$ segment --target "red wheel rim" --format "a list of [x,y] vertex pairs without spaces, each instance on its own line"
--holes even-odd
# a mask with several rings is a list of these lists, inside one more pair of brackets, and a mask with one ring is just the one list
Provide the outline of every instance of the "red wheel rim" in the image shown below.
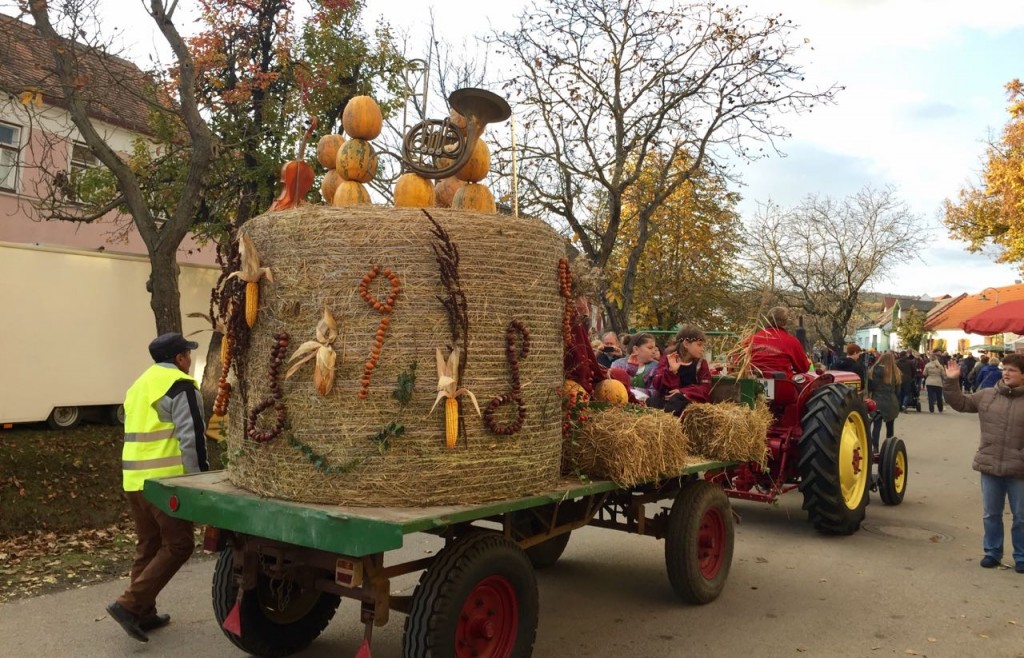
[[709,508],[704,513],[701,519],[697,543],[698,562],[701,574],[706,579],[713,579],[718,573],[722,565],[725,551],[726,533],[725,523],[720,510],[713,508]]
[[509,580],[502,576],[493,575],[486,578],[476,585],[464,602],[456,628],[456,657],[461,658],[504,658],[512,655],[519,626],[519,609],[517,593]]

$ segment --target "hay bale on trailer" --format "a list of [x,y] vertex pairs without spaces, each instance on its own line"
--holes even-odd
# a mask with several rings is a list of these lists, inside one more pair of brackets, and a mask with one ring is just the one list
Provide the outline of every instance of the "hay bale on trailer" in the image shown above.
[[[274,279],[261,281],[259,316],[234,367],[239,375],[231,393],[228,433],[229,475],[233,483],[259,494],[304,502],[396,506],[476,503],[537,493],[553,485],[559,474],[561,446],[562,321],[565,304],[559,285],[560,237],[544,222],[463,211],[431,210],[434,223],[419,209],[305,207],[258,216],[243,227]],[[469,395],[461,392],[454,448],[447,447],[445,400],[438,403],[437,350],[445,363],[455,348],[461,353],[454,386],[474,393],[484,417],[478,416]],[[319,365],[325,372],[333,366],[333,386],[314,386],[317,357],[285,379],[286,361],[304,342],[316,340],[309,353],[330,346]],[[316,334],[326,309],[334,320],[336,334]],[[277,433],[275,405],[283,406],[285,418]]]
[[729,461],[756,462],[765,465],[767,458],[766,435],[774,417],[762,399],[752,407],[731,402],[711,403],[695,403],[688,406],[682,415],[681,424],[692,452],[712,460]]

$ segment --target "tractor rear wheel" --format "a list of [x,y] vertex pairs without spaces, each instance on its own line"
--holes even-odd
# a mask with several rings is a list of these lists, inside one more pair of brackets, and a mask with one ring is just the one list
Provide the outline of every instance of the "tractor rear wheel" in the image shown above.
[[881,449],[879,467],[879,482],[878,486],[880,498],[884,504],[896,506],[902,503],[906,491],[908,462],[905,444],[901,439],[893,437],[885,440]]
[[863,401],[853,389],[839,384],[829,384],[814,392],[808,402],[802,421],[803,434],[799,442],[799,469],[801,477],[800,488],[804,497],[803,506],[816,530],[830,534],[851,534],[858,529],[865,516],[868,495],[872,456],[868,442],[866,409]]

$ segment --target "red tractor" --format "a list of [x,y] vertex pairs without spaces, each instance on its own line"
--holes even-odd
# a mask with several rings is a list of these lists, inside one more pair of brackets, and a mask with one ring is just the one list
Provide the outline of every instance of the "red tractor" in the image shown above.
[[[766,468],[753,462],[710,473],[706,477],[720,484],[730,497],[773,503],[781,494],[798,488],[804,494],[803,506],[816,530],[831,534],[853,534],[864,519],[870,490],[877,489],[884,504],[897,505],[902,502],[906,488],[908,459],[904,442],[897,438],[887,439],[879,450],[872,450],[869,435],[869,408],[873,412],[874,402],[864,400],[860,391],[861,381],[857,374],[839,371],[826,371],[820,374],[765,373],[760,383],[774,417],[766,440],[769,453]],[[872,463],[878,463],[877,475],[872,474]]]

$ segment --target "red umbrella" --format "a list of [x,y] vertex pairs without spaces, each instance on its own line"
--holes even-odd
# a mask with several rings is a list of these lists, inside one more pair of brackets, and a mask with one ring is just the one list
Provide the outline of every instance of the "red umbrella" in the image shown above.
[[961,326],[965,332],[974,334],[987,335],[1006,333],[1024,334],[1024,300],[1018,300],[998,304],[962,322]]

